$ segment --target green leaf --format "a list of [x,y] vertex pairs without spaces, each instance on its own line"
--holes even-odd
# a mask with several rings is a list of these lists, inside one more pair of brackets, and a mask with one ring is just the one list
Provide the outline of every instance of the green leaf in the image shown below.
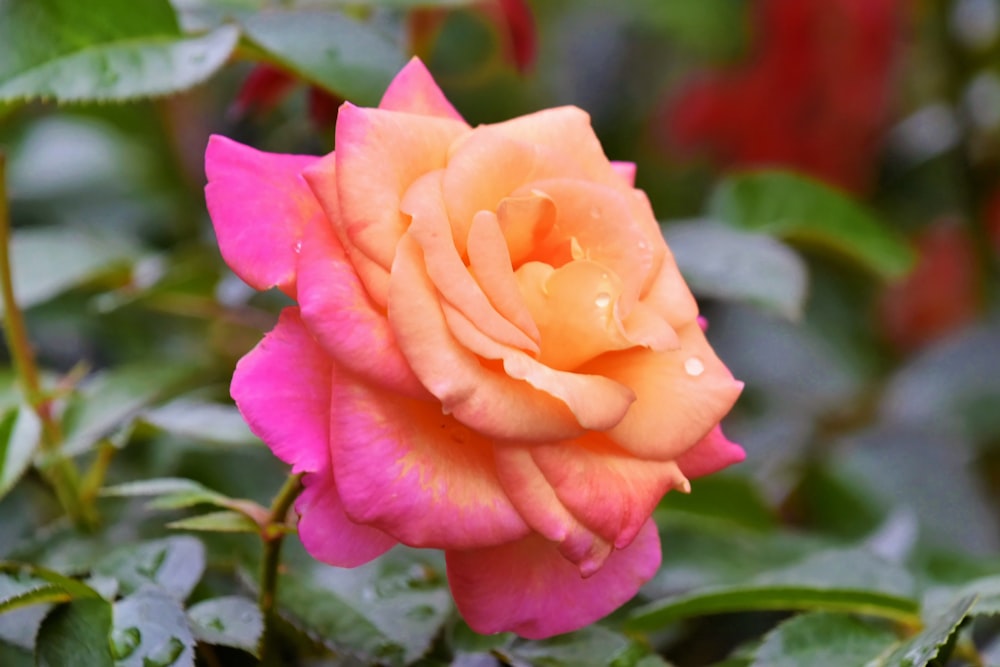
[[148,506],[154,509],[179,509],[201,504],[209,504],[224,506],[230,499],[222,494],[214,491],[195,481],[183,478],[157,478],[119,484],[101,489],[100,495],[107,497],[130,497],[153,496],[157,497]]
[[178,600],[158,588],[145,588],[115,603],[113,607],[113,626],[110,643],[116,667],[194,667],[194,639],[183,609]]
[[11,1],[0,3],[0,101],[52,99],[58,102],[95,101],[120,101],[172,93],[189,88],[205,80],[226,62],[238,42],[238,29],[225,25],[209,34],[187,38],[179,32],[173,10],[166,0],[148,0],[140,13],[129,0],[105,0],[98,8],[68,0],[38,0],[28,3]]
[[92,598],[77,600],[58,607],[45,618],[39,630],[36,642],[37,666],[42,667],[113,667],[114,663],[108,642],[112,627],[112,605],[105,600]]
[[739,174],[723,180],[713,192],[708,207],[709,216],[745,229],[771,234],[792,242],[803,242],[836,251],[887,279],[900,277],[910,269],[915,260],[914,251],[882,221],[847,195],[817,181],[790,173],[778,171],[759,171]]
[[29,650],[33,650],[35,635],[51,603],[100,598],[99,594],[85,584],[53,571],[31,564],[0,561],[0,639]]
[[[609,665],[616,667],[633,667],[648,656],[649,652],[622,634],[597,625],[593,625],[577,631],[538,641],[516,640],[506,647],[495,649],[493,652],[505,658],[505,662],[512,664],[525,664],[541,667],[605,667]],[[654,664],[665,665],[662,661]]]
[[6,411],[0,421],[0,499],[10,491],[28,469],[39,443],[42,429],[41,421],[33,409],[25,405]]
[[64,418],[66,437],[63,448],[65,454],[71,456],[85,452],[102,439],[110,436],[116,431],[128,425],[149,405],[168,397],[173,393],[180,390],[194,375],[195,369],[181,365],[152,362],[122,366],[90,378],[73,400]]
[[36,663],[32,653],[32,649],[25,649],[16,645],[8,644],[0,640],[0,665],[4,665],[4,667],[36,667]]
[[824,610],[865,614],[909,622],[913,622],[919,607],[913,596],[913,581],[905,571],[860,550],[845,549],[820,552],[809,556],[800,562],[764,573],[747,581],[706,588],[660,600],[634,610],[629,617],[629,626],[639,629],[657,628],[678,619],[714,613],[767,610]]
[[261,532],[259,525],[246,515],[240,512],[232,511],[218,511],[182,519],[168,523],[167,527],[178,530],[202,531],[206,532],[255,533]]
[[[82,582],[49,569],[32,564],[7,561],[0,561],[0,582],[4,581],[8,583],[8,590],[19,588],[23,591],[53,587],[63,591],[68,599],[82,599],[100,597],[99,593],[86,584]],[[0,611],[7,608],[7,598],[0,598]]]
[[961,598],[950,608],[926,625],[922,631],[901,643],[881,657],[869,663],[866,667],[924,667],[938,656],[941,651],[952,639],[975,603],[975,595]]
[[960,586],[945,586],[933,589],[925,596],[924,605],[925,610],[947,609],[958,601],[967,597],[974,597],[975,601],[968,614],[975,616],[991,616],[1000,614],[1000,575],[992,575],[974,579]]
[[121,583],[123,591],[127,594],[153,585],[179,600],[186,599],[200,579],[206,564],[205,548],[199,539],[188,536],[172,536],[166,538],[126,546],[116,550],[98,561],[93,568],[95,573],[115,578]]
[[393,77],[405,64],[406,60],[399,46],[376,29],[371,23],[359,21],[339,12],[273,12],[253,14],[242,21],[246,38],[268,58],[313,84],[360,105],[375,106]]
[[397,548],[370,563],[354,569],[335,568],[312,562],[289,568],[289,572],[281,577],[278,588],[278,609],[289,622],[337,651],[349,653],[365,661],[393,665],[409,664],[425,653],[453,608],[445,581],[443,564],[433,552]]
[[260,610],[254,602],[246,598],[237,596],[229,596],[205,600],[189,608],[187,614],[196,639],[207,643],[228,646],[242,649],[258,657],[258,644],[263,633],[264,625]]
[[733,301],[749,302],[775,312],[791,320],[801,319],[807,289],[808,275],[804,261],[792,249],[768,235],[740,230],[709,220],[699,220],[690,222],[670,223],[663,227],[663,235],[674,255],[680,270],[693,292],[698,296]]
[[801,665],[864,665],[897,644],[897,637],[890,629],[846,615],[822,612],[799,615],[782,623],[767,635],[755,653],[752,667],[797,667]]
[[50,226],[15,230],[11,241],[12,277],[17,302],[21,308],[27,308],[44,302],[68,290],[128,266],[137,256],[138,250],[121,238],[60,226]]
[[236,445],[257,444],[261,442],[250,430],[237,409],[233,406],[186,399],[178,399],[161,406],[145,411],[141,417],[144,422],[173,435],[193,440],[228,445]]

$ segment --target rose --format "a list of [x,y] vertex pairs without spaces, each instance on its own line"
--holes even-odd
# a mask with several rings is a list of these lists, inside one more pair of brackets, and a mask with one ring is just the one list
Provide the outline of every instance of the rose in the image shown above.
[[322,158],[264,153],[216,136],[207,148],[207,200],[224,260],[255,289],[277,286],[299,303],[283,311],[275,328],[236,366],[231,394],[250,426],[293,471],[304,472],[305,490],[297,502],[300,538],[308,551],[321,561],[348,568],[368,561],[396,544],[445,549],[450,587],[460,611],[475,631],[509,631],[536,638],[573,630],[604,616],[632,597],[660,565],[660,543],[650,513],[667,490],[689,490],[687,478],[712,472],[744,457],[717,426],[742,389],[708,346],[698,322],[697,307],[662,238],[644,194],[632,187],[633,166],[608,162],[582,110],[562,107],[472,129],[461,119],[416,58],[395,77],[377,110],[343,105],[337,122],[335,152]]

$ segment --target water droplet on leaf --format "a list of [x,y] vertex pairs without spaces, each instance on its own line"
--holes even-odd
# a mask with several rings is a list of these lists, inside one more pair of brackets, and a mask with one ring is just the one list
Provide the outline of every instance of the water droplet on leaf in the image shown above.
[[137,627],[130,627],[123,629],[115,628],[110,636],[110,645],[113,657],[117,660],[123,660],[130,656],[136,649],[141,641],[141,633]]

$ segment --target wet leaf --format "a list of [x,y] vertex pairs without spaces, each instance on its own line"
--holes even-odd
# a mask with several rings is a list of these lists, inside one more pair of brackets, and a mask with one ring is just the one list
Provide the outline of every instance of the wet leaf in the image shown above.
[[116,667],[193,667],[195,640],[179,601],[158,588],[147,587],[115,603],[113,607],[113,626],[110,643]]
[[110,667],[114,665],[108,640],[112,625],[112,608],[110,603],[102,599],[91,598],[72,601],[58,607],[45,618],[38,632],[36,655],[38,667]]
[[752,667],[798,667],[802,665],[865,665],[897,644],[897,636],[888,628],[864,621],[852,616],[822,612],[816,612],[795,617],[782,623],[767,635],[754,654]]
[[197,640],[212,644],[223,645],[242,649],[258,657],[258,644],[263,633],[263,620],[260,610],[253,601],[243,597],[231,596],[206,600],[190,607],[187,613],[194,635]]
[[199,539],[188,536],[174,536],[121,547],[100,560],[94,565],[94,573],[111,577],[119,581],[125,594],[156,587],[178,600],[186,599],[200,579],[206,564],[205,548]]

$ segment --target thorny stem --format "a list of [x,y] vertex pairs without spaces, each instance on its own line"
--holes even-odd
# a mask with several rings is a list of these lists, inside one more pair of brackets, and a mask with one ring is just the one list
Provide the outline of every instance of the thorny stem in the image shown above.
[[39,417],[42,425],[41,449],[44,455],[39,471],[53,489],[63,509],[77,527],[88,529],[94,526],[96,521],[92,505],[81,501],[79,489],[79,474],[74,464],[58,452],[63,440],[61,426],[52,413],[51,401],[41,388],[38,371],[22,313],[14,294],[9,248],[10,242],[10,221],[6,185],[5,155],[0,151],[0,291],[3,303],[3,331],[19,383],[26,400]]
[[260,575],[259,607],[262,613],[265,624],[265,632],[262,642],[261,655],[266,655],[271,617],[275,601],[282,543],[286,533],[285,522],[288,513],[294,501],[302,491],[301,474],[295,474],[288,477],[282,487],[272,501],[266,522],[262,525],[260,534],[263,541],[263,552]]

